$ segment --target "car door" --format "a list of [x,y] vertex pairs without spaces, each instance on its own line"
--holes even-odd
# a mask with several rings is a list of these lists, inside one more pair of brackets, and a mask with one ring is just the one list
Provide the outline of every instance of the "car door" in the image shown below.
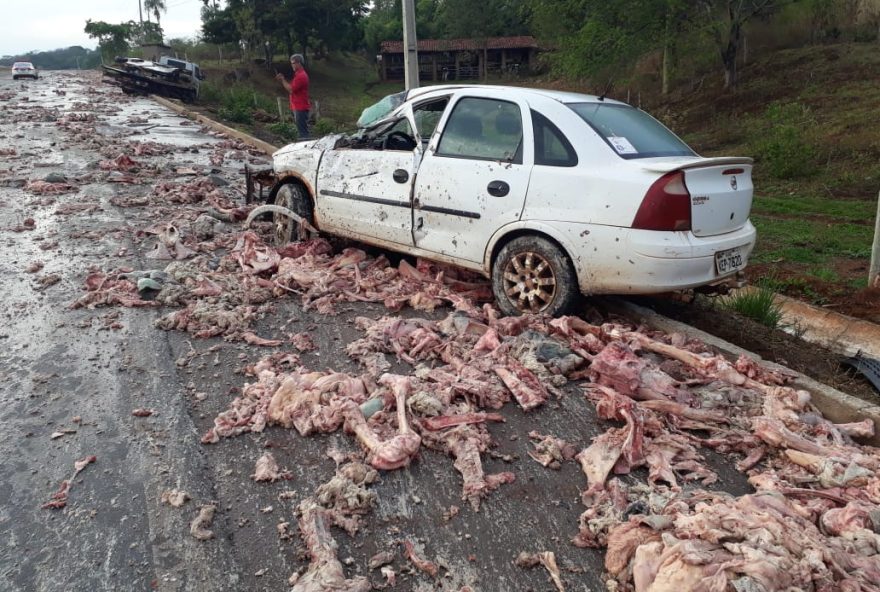
[[413,138],[410,114],[405,114],[379,135],[373,146],[362,148],[342,148],[327,150],[323,156],[318,170],[317,183],[316,218],[321,228],[333,234],[380,243],[387,242],[412,247],[412,210],[411,197],[413,178],[422,150],[417,141],[413,139],[414,148],[396,150],[394,145],[381,146],[383,140],[393,133],[404,134]]
[[487,243],[497,229],[520,219],[529,184],[533,147],[529,112],[523,103],[485,92],[459,97],[447,110],[441,123],[441,132],[435,135],[422,159],[414,189],[413,238],[417,247],[451,258],[482,264]]

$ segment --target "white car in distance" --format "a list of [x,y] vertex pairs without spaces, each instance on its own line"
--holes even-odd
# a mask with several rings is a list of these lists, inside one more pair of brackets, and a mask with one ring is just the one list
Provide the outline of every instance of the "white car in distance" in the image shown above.
[[16,80],[20,78],[31,78],[35,80],[38,79],[38,74],[37,70],[31,62],[15,62],[12,67],[11,71],[13,80]]
[[[357,135],[335,135],[288,145],[273,154],[272,187],[269,200],[307,218],[320,231],[404,253],[475,270],[490,278],[499,307],[505,314],[538,313],[557,315],[570,311],[581,294],[645,294],[666,292],[731,282],[746,265],[757,236],[749,218],[753,194],[751,158],[703,158],[669,130],[642,110],[604,97],[515,87],[451,85],[426,87],[392,95],[364,111]],[[276,242],[291,240],[299,227],[276,213]]]

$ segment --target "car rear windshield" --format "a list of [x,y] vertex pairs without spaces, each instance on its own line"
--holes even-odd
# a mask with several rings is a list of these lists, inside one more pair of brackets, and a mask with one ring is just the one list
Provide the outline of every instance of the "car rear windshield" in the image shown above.
[[696,155],[689,147],[659,122],[643,111],[627,105],[600,103],[571,103],[569,107],[598,133],[619,156],[625,159],[633,159],[672,156],[692,156]]
[[14,68],[33,68],[33,66],[31,63],[19,62],[13,65]]

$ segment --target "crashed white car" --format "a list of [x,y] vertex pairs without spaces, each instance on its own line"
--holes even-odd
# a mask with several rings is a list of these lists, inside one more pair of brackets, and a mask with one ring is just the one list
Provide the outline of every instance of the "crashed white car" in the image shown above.
[[[503,86],[432,86],[390,96],[363,112],[361,132],[290,144],[274,154],[269,200],[300,215],[322,232],[474,270],[490,278],[500,308],[507,314],[527,312],[557,315],[570,310],[581,294],[648,294],[699,287],[732,281],[745,266],[757,236],[749,217],[753,194],[751,158],[702,158],[671,132],[642,110],[604,97]],[[300,228],[283,215],[276,214],[276,239],[285,242]]]

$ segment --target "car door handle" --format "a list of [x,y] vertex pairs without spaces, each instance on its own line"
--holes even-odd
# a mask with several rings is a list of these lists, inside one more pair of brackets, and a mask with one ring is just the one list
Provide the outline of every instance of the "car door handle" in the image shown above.
[[394,181],[401,184],[406,183],[409,179],[409,174],[406,170],[402,169],[398,169],[393,172],[393,177]]
[[510,186],[506,182],[497,180],[489,183],[487,187],[488,194],[498,197],[503,197],[507,195],[510,190]]

